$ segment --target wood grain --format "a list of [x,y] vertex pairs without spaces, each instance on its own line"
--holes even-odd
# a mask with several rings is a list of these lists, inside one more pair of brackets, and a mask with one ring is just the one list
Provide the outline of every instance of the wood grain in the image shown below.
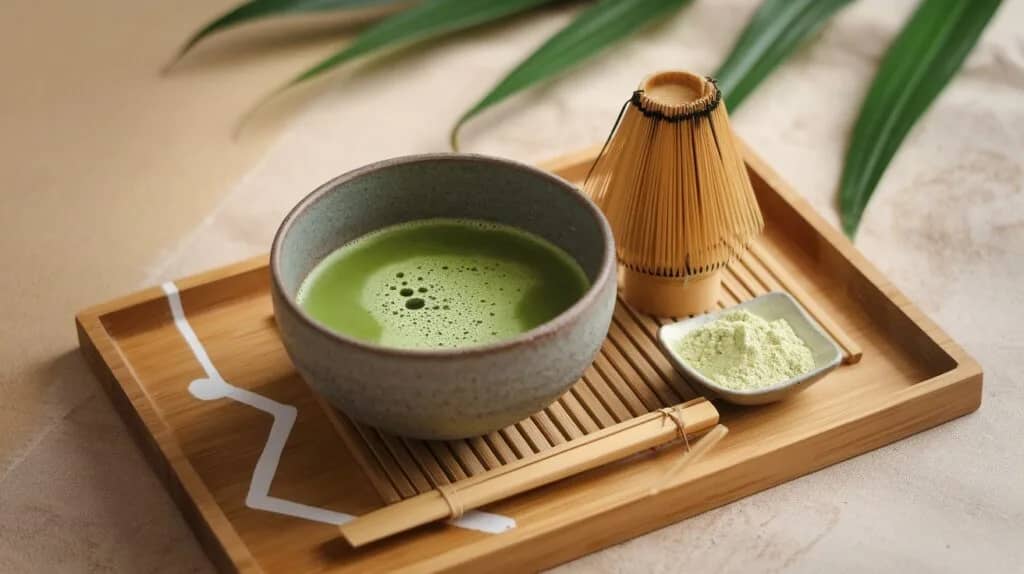
[[[174,328],[163,292],[151,288],[81,312],[77,318],[81,348],[155,469],[219,568],[244,572],[521,571],[543,568],[610,545],[878,447],[969,412],[980,405],[982,374],[980,366],[918,309],[749,150],[741,148],[767,225],[758,245],[816,305],[818,318],[826,315],[863,354],[859,363],[844,366],[793,400],[758,408],[718,407],[730,433],[720,444],[653,496],[638,497],[622,485],[653,483],[673,467],[676,451],[652,452],[487,506],[486,510],[515,518],[518,527],[496,537],[447,526],[427,526],[356,551],[341,540],[336,527],[252,509],[245,505],[247,487],[271,423],[265,414],[227,400],[196,401],[186,387],[203,372]],[[190,323],[224,378],[234,385],[296,407],[298,415],[273,483],[271,495],[298,502],[362,516],[398,496],[410,496],[433,485],[407,446],[357,427],[368,451],[362,453],[343,440],[307,386],[294,372],[277,336],[270,305],[265,257],[176,281]],[[533,427],[505,429],[466,444],[483,467],[506,463],[553,441],[551,424],[568,440],[632,417],[645,406],[637,393],[615,394],[627,387],[659,400],[670,391],[689,399],[694,391],[640,348],[646,367],[604,356],[547,414],[551,422],[533,419]],[[767,289],[785,287],[760,258],[743,258],[736,274],[727,273],[721,305],[728,305]],[[622,355],[668,319],[646,317],[624,307],[615,314],[619,330],[611,343]],[[579,180],[588,170],[596,149],[545,166],[569,179]],[[366,462],[383,460],[388,471],[376,475]],[[479,468],[459,465],[467,476]],[[451,457],[469,456],[459,446]]]

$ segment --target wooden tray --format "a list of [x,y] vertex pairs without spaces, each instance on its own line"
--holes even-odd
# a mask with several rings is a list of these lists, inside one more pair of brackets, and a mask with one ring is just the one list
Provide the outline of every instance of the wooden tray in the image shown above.
[[[81,348],[211,556],[224,571],[331,572],[533,569],[553,565],[736,499],[888,443],[977,409],[981,401],[981,367],[905,299],[835,230],[825,223],[758,158],[743,150],[767,224],[766,234],[753,252],[728,270],[724,306],[772,289],[785,289],[802,301],[844,349],[848,363],[808,391],[784,403],[754,409],[718,405],[731,434],[676,482],[651,497],[623,486],[651,483],[675,463],[672,450],[636,457],[491,505],[486,511],[515,521],[515,527],[497,535],[446,525],[432,525],[356,551],[339,539],[336,523],[420,490],[400,492],[398,482],[435,465],[433,480],[457,480],[477,467],[496,464],[477,449],[431,444],[373,451],[370,429],[345,428],[347,420],[324,408],[294,371],[278,339],[271,312],[265,257],[174,282],[177,290],[149,289],[82,312],[77,318]],[[589,375],[549,411],[499,433],[489,445],[497,458],[501,441],[514,454],[524,456],[571,437],[604,415],[616,420],[637,409],[634,399],[647,408],[696,395],[648,344],[657,322],[620,305],[608,344]],[[190,383],[210,377],[211,368],[233,387],[232,396],[201,401],[189,391]],[[590,149],[545,166],[571,180],[580,180],[598,150]],[[388,470],[387,452],[413,452],[422,455],[405,471]],[[598,397],[600,382],[634,390],[636,396]]]

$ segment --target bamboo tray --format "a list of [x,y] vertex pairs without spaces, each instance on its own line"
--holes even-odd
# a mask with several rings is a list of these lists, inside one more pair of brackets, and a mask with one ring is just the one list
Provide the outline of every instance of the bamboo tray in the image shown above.
[[[975,410],[981,402],[981,367],[898,292],[841,235],[822,220],[759,159],[744,148],[747,165],[766,220],[766,233],[752,252],[727,270],[722,307],[770,290],[789,290],[843,347],[847,364],[807,391],[786,402],[754,409],[716,405],[731,434],[676,480],[655,494],[627,487],[652,484],[675,464],[677,453],[670,448],[606,466],[488,506],[484,517],[515,526],[497,534],[443,524],[429,525],[357,550],[340,539],[337,524],[392,502],[549,449],[642,413],[697,396],[653,347],[652,334],[662,320],[643,316],[620,303],[602,355],[576,386],[549,409],[484,439],[443,444],[403,441],[351,423],[318,400],[295,373],[277,337],[270,306],[265,257],[177,281],[174,288],[152,288],[84,311],[77,316],[80,347],[212,558],[223,571],[310,572],[530,570],[553,565],[731,501],[864,452]],[[592,148],[544,166],[568,179],[580,180],[598,151]],[[230,394],[200,398],[189,391],[190,383],[208,377],[211,369],[233,386]]]

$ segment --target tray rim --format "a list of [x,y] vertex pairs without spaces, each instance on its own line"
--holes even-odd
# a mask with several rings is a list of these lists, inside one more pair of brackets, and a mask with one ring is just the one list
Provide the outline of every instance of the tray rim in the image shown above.
[[[263,572],[258,563],[184,453],[176,440],[159,440],[160,436],[173,434],[173,430],[153,409],[140,382],[103,323],[103,316],[118,310],[162,299],[166,296],[159,287],[151,287],[89,308],[76,315],[75,320],[81,351],[122,418],[129,427],[133,438],[181,511],[209,556],[221,572]],[[177,283],[186,289],[209,281],[257,269],[264,255],[241,262],[191,276]],[[143,397],[144,401],[137,401],[134,397]]]
[[[757,457],[744,459],[738,466],[753,464],[772,453],[797,458],[801,446],[843,435],[858,441],[858,455],[973,411],[980,407],[983,373],[980,364],[909,300],[837,229],[828,223],[743,141],[739,142],[748,170],[764,181],[826,242],[956,363],[952,369],[904,388],[872,410],[838,416],[830,424],[794,438],[790,443]],[[156,285],[88,308],[76,314],[75,320],[82,352],[150,462],[218,568],[223,571],[262,572],[261,568],[175,440],[158,440],[174,432],[150,405],[146,392],[103,323],[104,316],[122,309],[160,300],[166,296]],[[432,569],[472,569],[485,563],[489,567],[540,567],[556,564],[721,505],[857,455],[817,456],[800,475],[780,471],[756,484],[741,485],[724,498],[684,501],[686,491],[717,479],[711,472],[665,489],[655,503],[662,509],[648,508],[654,499],[596,500],[586,505],[586,520],[551,518],[529,536],[508,545],[506,537],[491,537],[451,552],[441,552],[428,561]],[[174,281],[182,291],[256,270],[268,264],[268,255],[261,255]],[[570,524],[574,525],[572,540],[526,565],[516,555],[524,545]],[[859,437],[855,427],[903,411],[919,401],[935,402],[935,407],[922,416],[881,432]],[[571,174],[587,168],[600,145],[561,156],[538,166],[572,180]],[[647,510],[647,521],[641,522],[634,516]],[[620,508],[626,512],[607,516]],[[621,528],[609,527],[616,521]]]

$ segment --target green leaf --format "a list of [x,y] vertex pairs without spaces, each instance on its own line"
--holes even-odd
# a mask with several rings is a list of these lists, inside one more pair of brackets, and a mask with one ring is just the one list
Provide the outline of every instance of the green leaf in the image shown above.
[[771,72],[796,51],[804,41],[815,35],[838,10],[849,4],[852,0],[765,0],[752,17],[724,62],[714,75],[730,109],[735,110],[743,101]]
[[451,144],[453,149],[457,149],[457,135],[460,128],[470,119],[485,109],[534,84],[560,73],[629,35],[651,21],[663,18],[669,13],[678,9],[692,0],[600,0],[553,36],[514,69],[487,94],[460,118],[451,131]]
[[877,183],[906,135],[960,67],[1000,4],[1002,0],[924,0],[888,50],[863,104],[851,138],[841,179],[839,203],[843,229],[849,237],[853,237]]
[[400,0],[252,0],[240,5],[206,25],[193,35],[180,50],[174,61],[178,60],[200,41],[210,35],[247,22],[281,15],[323,11],[364,8],[382,5],[397,4]]
[[380,22],[360,35],[344,49],[332,55],[298,75],[281,89],[285,89],[312,78],[343,63],[384,47],[418,41],[492,22],[549,3],[555,0],[429,0]]

